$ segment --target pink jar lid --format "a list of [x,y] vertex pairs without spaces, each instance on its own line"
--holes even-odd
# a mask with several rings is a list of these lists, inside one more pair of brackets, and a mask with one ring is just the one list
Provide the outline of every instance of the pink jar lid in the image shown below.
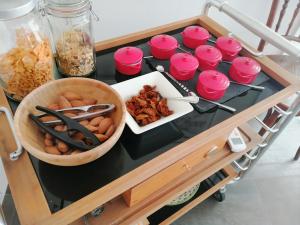
[[252,59],[247,57],[238,57],[233,60],[232,65],[234,68],[244,74],[254,75],[258,74],[261,70],[261,67],[259,63]]
[[210,36],[209,32],[205,29],[199,26],[188,26],[190,27],[186,27],[182,33],[183,36],[188,37],[192,39],[199,40],[206,40],[210,38]]
[[221,61],[222,59],[222,55],[220,51],[216,48],[212,46],[208,45],[202,45],[198,47],[197,47],[195,51],[195,55],[196,55],[198,59],[201,59],[205,61],[212,62]]
[[173,37],[172,36],[163,34],[164,35],[157,35],[151,38],[150,43],[149,41],[150,46],[157,47],[155,48],[167,50],[174,49],[178,47],[178,41]]
[[212,90],[218,90],[216,91],[226,90],[228,87],[230,83],[229,80],[226,75],[215,70],[208,70],[201,72],[199,76],[199,82],[204,86]]
[[220,36],[216,41],[216,47],[225,51],[233,53],[233,54],[239,52],[242,48],[241,43],[235,39],[231,37]]
[[177,71],[188,71],[195,70],[198,68],[199,64],[198,59],[191,55],[192,54],[182,53],[177,53],[173,55],[170,60],[171,65],[175,67]]
[[140,49],[136,47],[124,47],[119,49],[114,53],[114,57],[116,61],[122,64],[128,65],[129,64],[133,64],[137,63],[141,61],[143,56],[143,51]]

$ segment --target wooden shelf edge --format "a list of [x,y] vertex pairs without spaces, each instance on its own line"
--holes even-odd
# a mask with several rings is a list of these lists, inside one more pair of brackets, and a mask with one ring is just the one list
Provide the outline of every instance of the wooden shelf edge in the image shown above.
[[233,168],[230,166],[228,166],[225,168],[224,169],[228,175],[228,176],[213,187],[208,190],[202,194],[185,206],[172,215],[158,225],[166,225],[170,224],[185,214],[199,204],[204,201],[221,188],[225,186],[226,185],[237,176],[237,173],[235,173]]

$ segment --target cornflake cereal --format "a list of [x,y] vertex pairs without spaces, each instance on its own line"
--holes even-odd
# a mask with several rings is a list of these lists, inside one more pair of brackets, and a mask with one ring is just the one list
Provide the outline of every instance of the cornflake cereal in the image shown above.
[[12,49],[0,57],[0,77],[5,84],[4,89],[7,93],[12,95],[12,97],[18,100],[22,99],[34,89],[53,79],[53,59],[49,40],[45,38],[41,39],[37,33],[27,32],[23,29],[18,29],[16,32],[16,47]]
[[88,75],[95,70],[94,50],[93,45],[90,38],[87,33],[79,30],[72,30],[63,33],[61,37],[56,44],[56,59],[60,70],[63,74],[71,76],[84,76]]

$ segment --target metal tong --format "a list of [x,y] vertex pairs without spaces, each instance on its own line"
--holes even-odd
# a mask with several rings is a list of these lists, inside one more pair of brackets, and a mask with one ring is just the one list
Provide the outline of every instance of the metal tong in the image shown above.
[[[56,112],[72,112],[76,111],[81,112],[89,112],[86,114],[84,114],[72,117],[68,117],[76,121],[80,121],[88,119],[90,119],[103,115],[107,114],[111,112],[115,109],[115,105],[113,104],[96,104],[94,105],[83,106],[77,107],[67,108],[59,110],[56,110]],[[64,123],[60,120],[54,120],[45,122],[43,123],[49,125],[53,126],[62,124]],[[47,115],[44,114],[37,116],[40,118]],[[100,111],[94,111],[97,110],[98,110]],[[101,110],[98,109],[103,109]]]
[[[28,116],[43,130],[47,133],[48,133],[57,139],[65,143],[71,147],[85,151],[92,149],[101,144],[101,143],[93,133],[79,123],[68,117],[59,112],[40,106],[36,106],[36,110],[37,109],[48,114],[56,117],[59,118],[62,123],[66,125],[67,128],[66,131],[57,131],[45,123],[44,123],[40,120],[40,116],[36,116],[32,114]],[[70,137],[71,135],[75,133],[75,132],[79,132],[83,134],[85,138],[85,142],[83,141],[77,141]]]

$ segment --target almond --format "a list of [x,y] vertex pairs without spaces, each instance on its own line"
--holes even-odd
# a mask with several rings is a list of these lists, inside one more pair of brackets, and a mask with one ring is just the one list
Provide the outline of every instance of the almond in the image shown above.
[[48,105],[47,108],[53,110],[59,110],[60,108],[58,104],[50,104],[52,105]]
[[57,143],[57,147],[60,152],[65,153],[69,150],[69,149],[68,145],[61,141],[58,141]]
[[59,96],[58,103],[58,104],[61,109],[70,108],[72,107],[71,103],[63,96]]
[[68,130],[66,129],[68,128],[64,125],[58,125],[54,127],[55,130],[61,132]]
[[110,118],[105,118],[100,122],[99,126],[98,131],[100,134],[104,134],[110,126],[111,125],[113,124],[113,120]]
[[75,133],[72,137],[74,139],[80,141],[84,139],[86,137],[80,132]]
[[83,101],[79,100],[73,100],[69,103],[71,103],[72,107],[76,107],[85,106],[86,105]]
[[47,122],[55,120],[56,120],[58,119],[54,116],[44,116],[39,119],[43,122]]
[[51,139],[45,138],[44,141],[45,146],[50,147],[48,146],[53,146],[53,141]]
[[86,105],[93,105],[97,103],[97,100],[92,98],[84,98],[83,101],[85,104]]
[[111,124],[110,126],[105,133],[106,136],[111,137],[113,134],[115,130],[115,128],[114,124]]
[[85,125],[85,126],[89,131],[94,132],[98,131],[98,128],[94,126],[87,124],[89,125]]
[[81,100],[82,98],[81,96],[73,92],[69,91],[68,91],[64,93],[63,94],[63,95],[66,99],[70,101],[77,100]]
[[47,146],[49,147],[45,147],[45,151],[50,154],[61,155],[61,152],[56,148],[58,147],[52,146]]
[[94,126],[98,126],[100,123],[104,118],[103,116],[99,116],[101,117],[96,117],[92,119],[89,123],[90,125]]
[[51,135],[48,133],[46,133],[45,136],[46,139],[52,140],[53,139],[52,135]]
[[95,134],[96,137],[102,142],[106,141],[109,137],[103,134]]
[[87,120],[83,120],[79,122],[80,124],[84,126],[89,124],[89,121]]

